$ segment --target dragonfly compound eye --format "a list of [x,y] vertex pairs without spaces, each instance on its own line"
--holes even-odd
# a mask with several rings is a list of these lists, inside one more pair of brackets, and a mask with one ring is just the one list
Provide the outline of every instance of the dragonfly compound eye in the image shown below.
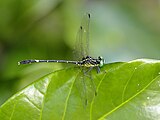
[[98,58],[99,62],[99,66],[102,67],[104,64],[104,60],[102,56],[99,56]]

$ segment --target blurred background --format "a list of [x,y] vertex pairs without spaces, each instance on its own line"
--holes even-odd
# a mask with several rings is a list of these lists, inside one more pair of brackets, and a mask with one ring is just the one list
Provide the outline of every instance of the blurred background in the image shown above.
[[18,91],[37,79],[49,73],[67,66],[68,65],[46,63],[41,64],[25,65],[18,66],[16,62],[26,59],[63,59],[72,60],[73,56],[72,55],[78,29],[80,25],[83,15],[87,12],[91,13],[90,38],[90,51],[94,57],[100,55],[104,57],[107,63],[121,61],[127,61],[141,58],[160,59],[160,0],[136,0],[132,1],[122,0],[83,0],[28,0],[1,0],[0,3],[0,105]]

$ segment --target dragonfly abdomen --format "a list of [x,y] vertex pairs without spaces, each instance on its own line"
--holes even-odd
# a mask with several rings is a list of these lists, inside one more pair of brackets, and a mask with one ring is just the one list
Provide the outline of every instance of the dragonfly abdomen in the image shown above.
[[25,64],[38,63],[47,62],[48,64],[48,62],[61,63],[65,63],[78,64],[78,62],[77,61],[73,61],[61,60],[25,60],[18,62],[19,66],[21,64]]

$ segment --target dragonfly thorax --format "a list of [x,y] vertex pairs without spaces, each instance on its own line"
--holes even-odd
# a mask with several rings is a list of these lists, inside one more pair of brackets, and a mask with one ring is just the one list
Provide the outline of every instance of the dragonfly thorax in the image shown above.
[[102,67],[104,63],[104,59],[100,56],[96,59],[97,58],[93,58],[89,56],[87,56],[81,59],[83,60],[79,61],[78,61],[77,65],[79,66],[90,67],[96,67],[97,66]]

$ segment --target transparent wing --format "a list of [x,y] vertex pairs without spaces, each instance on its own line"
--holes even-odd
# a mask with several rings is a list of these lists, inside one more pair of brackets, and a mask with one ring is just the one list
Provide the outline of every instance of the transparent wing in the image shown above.
[[76,58],[81,59],[87,56],[88,54],[89,56],[89,30],[90,18],[90,14],[86,13],[83,17],[80,28],[79,28],[76,39],[76,43],[74,53]]
[[94,96],[95,96],[96,89],[94,83],[92,82],[94,82],[92,78],[91,79],[91,74],[85,75],[84,74],[84,73],[87,69],[87,67],[85,71],[85,69],[81,69],[81,71],[79,75],[77,77],[76,82],[76,86],[79,92],[80,96],[82,100],[82,103],[84,106],[85,107],[92,101]]
[[82,43],[84,47],[83,48],[83,52],[85,56],[89,55],[89,32],[90,18],[90,14],[86,13],[88,14],[85,14],[82,20],[81,27],[82,25],[82,30],[83,34],[82,39]]

